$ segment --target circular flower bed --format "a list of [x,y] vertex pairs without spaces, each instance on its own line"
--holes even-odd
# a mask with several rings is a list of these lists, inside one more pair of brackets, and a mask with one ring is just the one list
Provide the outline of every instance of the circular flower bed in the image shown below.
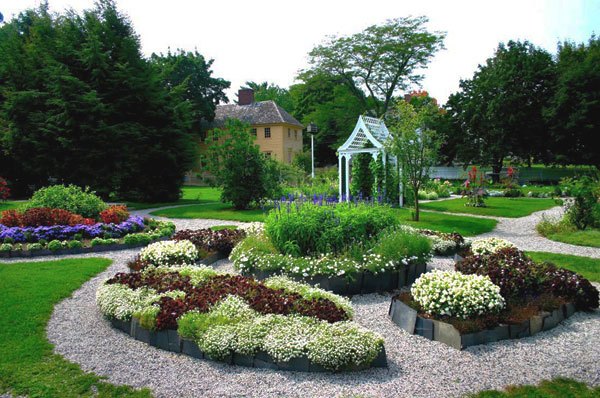
[[236,363],[257,366],[288,368],[290,363],[295,363],[295,370],[310,370],[316,367],[331,370],[354,369],[377,365],[382,366],[383,338],[352,322],[353,311],[349,301],[326,291],[295,282],[285,277],[274,277],[261,282],[243,276],[219,273],[208,267],[181,266],[175,267],[159,266],[147,268],[140,272],[119,273],[100,286],[97,292],[97,305],[106,317],[117,322],[133,322],[131,326],[121,327],[142,340],[143,331],[154,333],[156,345],[160,346],[160,336],[167,336],[166,348],[216,360],[231,361],[236,357]]
[[586,279],[575,273],[548,263],[537,263],[507,242],[497,240],[489,245],[482,244],[488,254],[471,254],[456,263],[456,272],[432,272],[421,277],[414,283],[410,293],[403,293],[393,298],[390,313],[392,320],[410,333],[441,341],[459,349],[471,345],[482,344],[503,339],[526,337],[551,328],[578,310],[586,311],[598,308],[599,304],[598,290]]
[[[261,279],[274,274],[285,274],[297,279],[316,284],[340,294],[371,293],[377,291],[389,291],[412,282],[425,268],[426,261],[430,257],[431,241],[417,232],[394,225],[398,222],[389,207],[376,205],[370,206],[365,204],[320,206],[304,203],[292,208],[287,212],[276,211],[267,218],[264,230],[251,230],[245,239],[233,249],[231,256],[235,269],[246,275],[253,275]],[[328,237],[335,243],[327,246]]]

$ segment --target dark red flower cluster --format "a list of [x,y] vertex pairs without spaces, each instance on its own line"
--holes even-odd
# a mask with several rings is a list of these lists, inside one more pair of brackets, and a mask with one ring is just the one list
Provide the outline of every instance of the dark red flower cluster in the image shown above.
[[129,218],[129,213],[126,206],[122,205],[113,205],[99,213],[99,217],[103,223],[110,224],[110,223],[117,224],[123,222]]
[[32,227],[43,226],[66,225],[72,226],[77,225],[92,225],[96,223],[94,219],[88,219],[63,209],[49,208],[45,206],[40,208],[32,208],[22,212],[15,210],[9,210],[2,212],[0,219],[0,223],[8,227]]
[[219,252],[229,256],[234,246],[242,240],[246,236],[245,231],[238,229],[234,230],[230,229],[224,229],[216,231],[209,229],[190,230],[190,229],[178,231],[173,237],[174,240],[189,240],[200,250],[210,253],[215,252]]
[[9,198],[10,194],[10,189],[7,182],[4,178],[0,177],[0,200],[5,200]]
[[238,275],[217,275],[199,285],[192,285],[188,277],[183,276],[176,272],[161,273],[148,272],[144,275],[139,272],[119,273],[106,283],[119,283],[135,289],[145,286],[155,289],[159,292],[178,290],[184,291],[186,295],[184,299],[175,299],[168,297],[164,297],[159,300],[160,311],[157,317],[157,326],[159,330],[177,328],[177,320],[183,313],[193,310],[207,313],[211,307],[229,295],[235,295],[241,297],[256,311],[263,314],[296,314],[313,317],[333,323],[348,319],[348,314],[342,309],[337,307],[334,302],[324,298],[314,299],[305,299],[301,295],[267,287],[263,283],[250,278]]
[[559,268],[549,263],[537,264],[523,252],[515,248],[506,248],[492,254],[480,256],[476,255],[471,255],[456,263],[456,270],[466,274],[476,274],[489,276],[492,282],[500,287],[502,296],[508,299],[521,299],[538,296],[544,293],[550,293],[557,297],[561,297],[574,303],[579,310],[590,310],[599,306],[598,290],[586,279],[571,271]]

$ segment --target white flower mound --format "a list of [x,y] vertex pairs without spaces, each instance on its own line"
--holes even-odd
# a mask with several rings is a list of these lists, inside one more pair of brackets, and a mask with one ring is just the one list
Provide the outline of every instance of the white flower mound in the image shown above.
[[500,287],[492,283],[488,276],[474,275],[467,275],[454,271],[434,271],[423,275],[415,281],[411,289],[412,296],[423,308],[428,313],[434,315],[444,315],[465,318],[500,311],[505,305],[505,300],[500,294]]
[[515,247],[515,245],[508,241],[503,239],[497,238],[487,238],[483,239],[478,239],[473,241],[471,245],[471,250],[474,254],[479,255],[483,255],[492,254],[502,249],[507,248]]
[[198,251],[193,243],[187,240],[183,240],[179,241],[163,241],[154,243],[143,249],[140,253],[140,260],[147,261],[156,266],[177,266],[190,265],[194,264],[199,255]]

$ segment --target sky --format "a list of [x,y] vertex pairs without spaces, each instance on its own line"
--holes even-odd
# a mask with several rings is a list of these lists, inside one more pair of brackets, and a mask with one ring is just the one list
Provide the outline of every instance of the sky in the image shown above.
[[[517,39],[527,40],[555,54],[558,42],[568,39],[577,42],[587,41],[593,33],[600,34],[600,0],[510,0],[496,1],[362,0],[305,0],[293,2],[282,0],[215,0],[211,1],[177,0],[116,0],[119,10],[129,17],[141,41],[143,54],[148,55],[174,49],[197,50],[207,58],[214,59],[213,70],[215,76],[231,81],[231,89],[227,92],[230,100],[234,100],[237,89],[247,81],[267,81],[285,88],[294,83],[298,72],[308,66],[307,52],[323,41],[327,35],[346,35],[358,32],[371,25],[381,23],[390,18],[426,15],[429,19],[428,30],[446,32],[445,49],[436,54],[425,71],[422,87],[443,104],[450,94],[458,90],[460,79],[470,79],[477,67],[493,54],[499,43]],[[0,10],[7,21],[24,9],[38,6],[41,0],[0,0]],[[68,7],[79,11],[93,7],[93,0],[49,0],[51,12],[61,12]]]

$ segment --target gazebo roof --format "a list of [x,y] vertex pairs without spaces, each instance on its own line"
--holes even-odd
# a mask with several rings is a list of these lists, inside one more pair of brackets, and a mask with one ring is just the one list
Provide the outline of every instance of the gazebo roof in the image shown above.
[[366,143],[371,143],[373,148],[381,149],[390,134],[383,120],[362,115],[360,115],[352,133],[343,145],[338,148],[338,152],[360,152],[365,149]]

